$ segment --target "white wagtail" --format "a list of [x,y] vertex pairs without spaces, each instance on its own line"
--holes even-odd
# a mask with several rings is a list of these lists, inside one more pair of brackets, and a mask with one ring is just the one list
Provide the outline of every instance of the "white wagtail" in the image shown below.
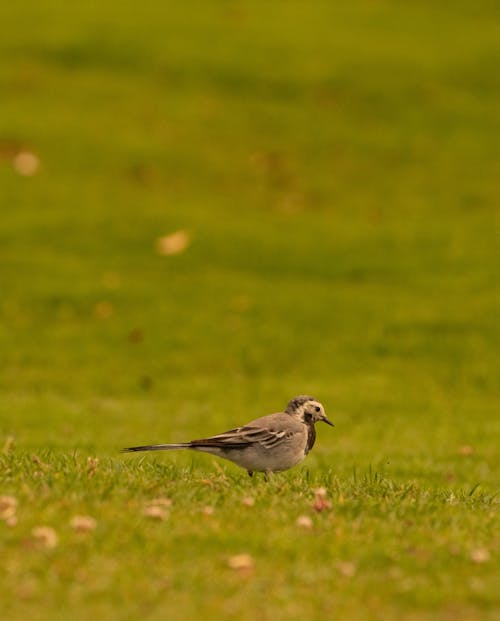
[[316,436],[315,423],[321,421],[333,426],[326,416],[323,405],[311,396],[301,395],[290,400],[284,412],[275,413],[253,420],[245,425],[211,437],[183,443],[149,445],[124,448],[122,452],[183,449],[191,449],[208,453],[231,461],[248,471],[250,476],[256,471],[269,472],[282,471],[290,468],[302,461],[314,445]]

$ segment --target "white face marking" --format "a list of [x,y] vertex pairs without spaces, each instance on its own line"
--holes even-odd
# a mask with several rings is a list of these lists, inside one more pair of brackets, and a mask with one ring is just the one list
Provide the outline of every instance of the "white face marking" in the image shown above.
[[307,424],[313,424],[325,418],[325,413],[322,404],[315,400],[309,400],[297,408],[295,415],[298,418],[303,422]]
[[313,397],[305,395],[296,397],[289,402],[285,411],[290,415],[306,425],[314,424],[319,421],[323,421],[333,426],[326,416],[326,415],[323,405]]

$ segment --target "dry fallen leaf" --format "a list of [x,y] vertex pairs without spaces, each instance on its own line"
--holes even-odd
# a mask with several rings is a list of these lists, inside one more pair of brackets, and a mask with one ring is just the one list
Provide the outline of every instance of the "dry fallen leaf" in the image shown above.
[[18,502],[16,498],[12,496],[5,495],[0,497],[0,519],[3,520],[8,527],[12,527],[16,526],[18,521],[16,513],[17,507]]
[[305,529],[311,529],[313,526],[313,522],[311,518],[306,515],[302,515],[297,518],[296,522],[297,526],[298,526]]
[[326,498],[327,496],[327,490],[325,487],[322,487],[314,489],[314,493],[316,497]]
[[330,509],[332,508],[332,504],[330,500],[320,498],[316,498],[313,504],[313,509],[318,512],[321,512],[325,510]]
[[168,518],[169,512],[164,508],[158,505],[148,505],[143,510],[143,515],[150,518],[159,520],[164,521]]
[[242,504],[245,506],[249,507],[253,507],[255,504],[255,498],[250,496],[247,496],[242,499]]
[[189,245],[191,240],[191,236],[187,230],[179,230],[170,234],[160,237],[156,241],[156,249],[158,254],[162,256],[171,256],[180,254],[186,250]]
[[336,567],[340,574],[346,577],[353,577],[356,572],[356,567],[354,563],[347,561],[343,562],[339,562]]
[[227,563],[229,568],[236,570],[248,570],[254,568],[254,559],[249,554],[244,553],[235,555],[228,558]]
[[470,559],[475,563],[479,564],[487,562],[490,560],[490,553],[486,548],[482,547],[478,547],[473,549],[470,554]]
[[315,495],[315,499],[312,506],[315,511],[320,512],[332,508],[332,502],[327,499],[327,492],[326,488],[322,487],[314,490]]
[[38,156],[31,152],[27,151],[21,151],[15,155],[12,161],[15,171],[19,174],[23,176],[32,176],[38,171],[40,163]]
[[31,533],[34,541],[36,544],[43,548],[50,549],[55,548],[58,544],[58,537],[56,532],[53,528],[46,526],[40,526],[33,528]]
[[95,530],[97,523],[93,517],[76,515],[72,518],[70,523],[72,528],[77,532],[84,533]]
[[457,452],[459,455],[464,456],[469,456],[473,455],[475,451],[473,447],[469,445],[465,445],[458,447]]
[[7,520],[15,516],[18,502],[16,498],[12,496],[4,495],[0,497],[0,519]]
[[215,510],[213,506],[206,506],[202,508],[202,513],[207,516],[210,516],[214,514]]

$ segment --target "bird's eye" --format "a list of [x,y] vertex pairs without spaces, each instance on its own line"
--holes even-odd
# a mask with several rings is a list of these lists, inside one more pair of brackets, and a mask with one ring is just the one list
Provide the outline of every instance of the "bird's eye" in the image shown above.
[[315,409],[316,412],[320,412],[320,407],[318,406],[316,406]]

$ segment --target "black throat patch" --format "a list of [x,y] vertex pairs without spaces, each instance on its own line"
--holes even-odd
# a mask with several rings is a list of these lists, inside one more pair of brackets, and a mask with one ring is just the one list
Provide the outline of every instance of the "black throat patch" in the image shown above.
[[307,424],[307,430],[308,434],[307,438],[307,442],[305,450],[305,455],[307,455],[314,445],[316,437],[316,433],[314,424],[310,423],[311,424]]

